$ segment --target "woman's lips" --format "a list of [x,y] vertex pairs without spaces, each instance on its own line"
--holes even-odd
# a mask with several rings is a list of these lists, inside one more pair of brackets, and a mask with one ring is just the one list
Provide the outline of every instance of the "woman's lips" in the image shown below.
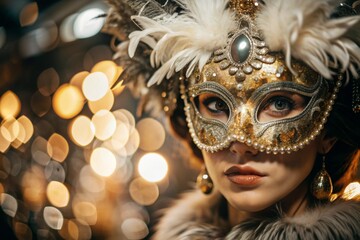
[[260,173],[254,169],[250,167],[234,166],[232,166],[224,172],[224,173],[230,181],[238,185],[245,186],[250,186],[258,184],[266,174]]

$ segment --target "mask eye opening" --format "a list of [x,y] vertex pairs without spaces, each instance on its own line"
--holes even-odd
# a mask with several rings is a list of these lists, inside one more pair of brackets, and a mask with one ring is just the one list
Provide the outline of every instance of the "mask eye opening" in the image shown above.
[[309,107],[312,97],[305,96],[301,94],[289,91],[275,91],[266,95],[259,103],[255,113],[256,115],[256,120],[260,123],[267,123],[275,121],[285,120],[289,120],[297,117],[304,113]]

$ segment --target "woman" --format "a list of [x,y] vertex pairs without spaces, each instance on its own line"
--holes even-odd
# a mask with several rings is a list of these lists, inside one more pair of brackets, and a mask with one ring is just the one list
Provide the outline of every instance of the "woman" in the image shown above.
[[123,76],[130,86],[142,96],[142,106],[154,106],[154,96],[161,96],[162,107],[168,115],[174,131],[189,145],[195,157],[205,163],[198,179],[200,189],[187,194],[166,211],[158,226],[154,239],[360,239],[360,203],[341,199],[341,193],[354,176],[359,158],[360,132],[359,122],[360,98],[357,79],[360,62],[360,19],[355,10],[359,2],[343,3],[325,0],[314,1],[276,0],[257,1],[253,0],[199,0],[195,1],[183,0],[161,2],[151,1],[113,1],[105,30],[114,34],[124,42],[117,47],[119,64],[125,67]]

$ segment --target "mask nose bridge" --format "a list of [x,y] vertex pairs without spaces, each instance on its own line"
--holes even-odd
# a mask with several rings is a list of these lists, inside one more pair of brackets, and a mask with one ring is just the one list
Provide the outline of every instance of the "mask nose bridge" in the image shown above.
[[230,122],[229,127],[229,135],[234,135],[238,136],[243,135],[245,134],[246,124],[248,116],[246,108],[246,104],[242,102],[239,102],[235,107],[233,116],[233,120]]

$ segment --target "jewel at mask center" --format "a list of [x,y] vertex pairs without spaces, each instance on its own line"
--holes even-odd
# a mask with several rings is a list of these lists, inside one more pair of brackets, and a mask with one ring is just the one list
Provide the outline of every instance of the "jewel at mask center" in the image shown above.
[[235,38],[231,46],[231,56],[234,62],[241,64],[245,63],[248,58],[249,58],[250,54],[251,47],[251,43],[248,37],[244,34],[241,34]]

